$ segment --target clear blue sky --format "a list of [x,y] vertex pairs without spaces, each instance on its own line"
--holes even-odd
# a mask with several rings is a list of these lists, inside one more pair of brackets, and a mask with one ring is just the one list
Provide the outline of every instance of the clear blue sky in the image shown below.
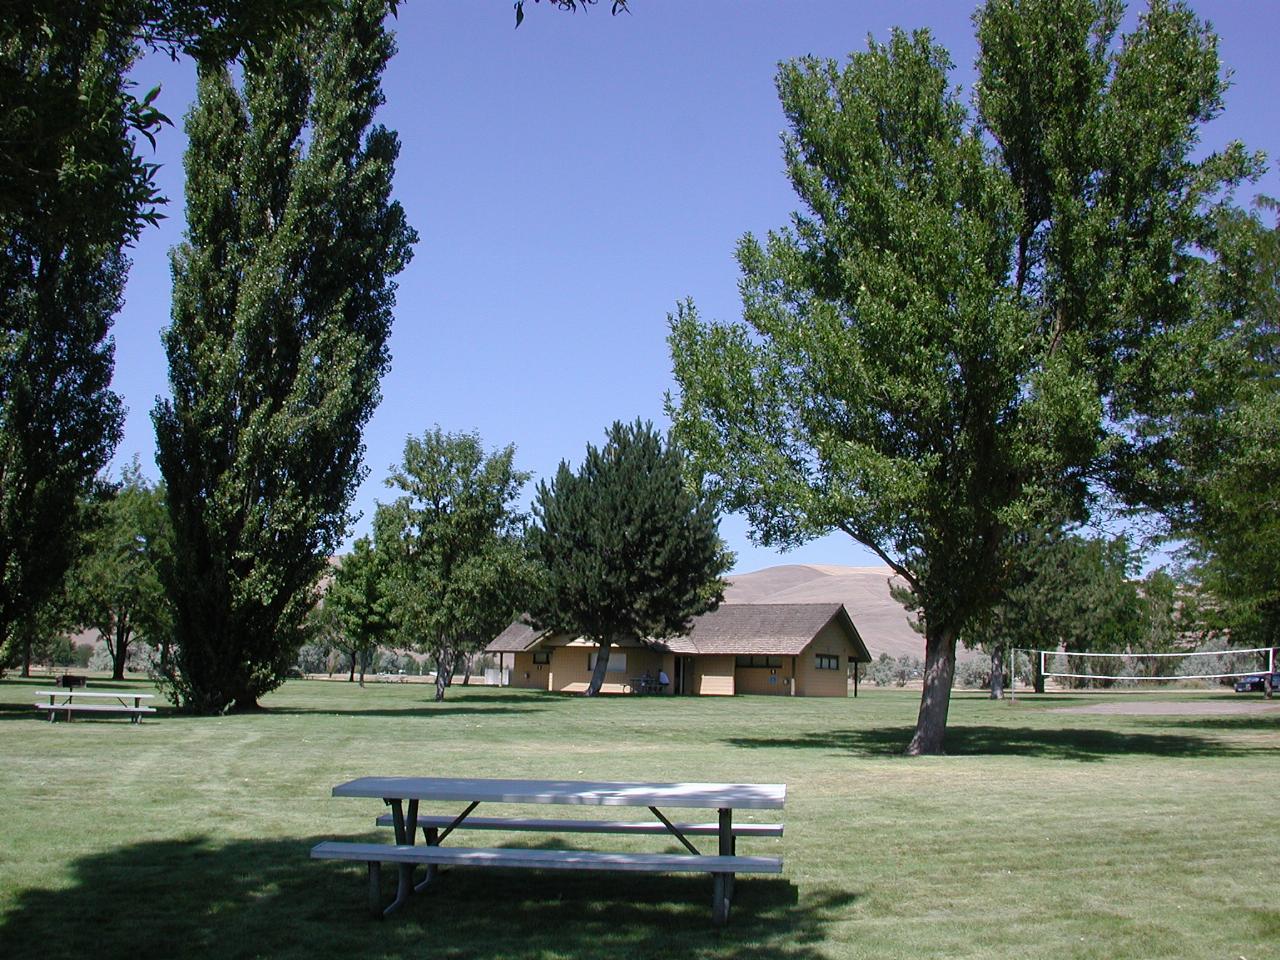
[[[599,8],[571,15],[531,2],[518,32],[509,0],[406,0],[395,25],[400,50],[384,77],[388,103],[378,117],[402,139],[395,192],[421,236],[412,265],[400,276],[391,372],[382,383],[383,400],[365,435],[369,473],[354,507],[364,514],[353,532],[367,532],[376,500],[390,498],[383,481],[407,437],[437,424],[447,430],[477,430],[489,447],[515,442],[519,466],[543,478],[564,458],[575,463],[614,419],[648,418],[664,426],[663,394],[672,384],[665,336],[667,314],[688,295],[706,319],[739,317],[734,244],[748,230],[761,234],[784,223],[797,204],[784,175],[778,136],[785,125],[772,84],[777,61],[806,54],[842,58],[895,26],[930,28],[958,64],[954,82],[968,88],[975,50],[968,3],[839,0],[632,0],[632,15],[610,17],[607,0]],[[130,409],[116,464],[138,453],[148,474],[156,476],[150,409],[168,385],[159,332],[168,322],[170,287],[167,251],[182,236],[182,119],[194,92],[194,67],[156,57],[135,70],[142,89],[162,83],[160,106],[176,123],[162,134],[156,154],[171,219],[147,232],[135,249],[125,308],[116,320],[116,388]],[[1280,34],[1280,4],[1270,0],[1199,0],[1192,5],[1219,30],[1222,58],[1234,75],[1226,114],[1205,131],[1209,149],[1236,137],[1272,156],[1280,151],[1274,41]],[[750,544],[745,521],[728,516],[721,526],[743,572],[782,562],[874,564],[874,555],[838,534],[785,554]],[[1280,196],[1280,180],[1271,170],[1257,190]]]

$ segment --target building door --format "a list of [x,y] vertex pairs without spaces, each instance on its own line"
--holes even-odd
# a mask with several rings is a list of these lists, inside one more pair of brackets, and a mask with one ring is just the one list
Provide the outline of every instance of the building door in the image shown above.
[[675,662],[675,693],[680,694],[695,694],[695,674],[693,656],[677,656]]

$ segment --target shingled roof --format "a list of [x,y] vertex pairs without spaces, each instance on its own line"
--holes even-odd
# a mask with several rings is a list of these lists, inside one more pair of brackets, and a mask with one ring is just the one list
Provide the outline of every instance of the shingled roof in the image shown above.
[[[650,645],[678,654],[701,655],[797,655],[834,619],[838,619],[856,648],[855,658],[867,663],[872,659],[843,605],[838,603],[758,604],[740,603],[723,605],[694,619],[690,633],[686,636],[649,641]],[[495,653],[522,652],[535,646],[550,635],[517,620],[486,647],[487,651]]]
[[494,653],[517,653],[528,649],[545,635],[545,631],[538,630],[521,620],[517,620],[511,624],[497,637],[487,645],[486,651]]

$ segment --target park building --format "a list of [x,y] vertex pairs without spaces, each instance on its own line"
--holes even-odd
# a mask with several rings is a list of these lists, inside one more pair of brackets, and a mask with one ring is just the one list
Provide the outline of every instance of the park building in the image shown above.
[[[860,667],[872,659],[843,603],[741,603],[725,604],[694,619],[690,633],[680,637],[644,640],[612,647],[602,693],[652,692],[669,695],[719,695],[750,694],[840,697],[856,694]],[[515,621],[485,648],[500,661],[503,681],[513,687],[571,693],[586,691],[594,668],[597,644],[585,638],[538,630],[523,621]]]

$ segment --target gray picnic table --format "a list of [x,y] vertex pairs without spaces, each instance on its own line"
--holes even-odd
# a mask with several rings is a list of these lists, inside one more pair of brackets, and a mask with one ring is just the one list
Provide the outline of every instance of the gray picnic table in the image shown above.
[[[483,867],[711,873],[713,880],[712,918],[717,924],[727,921],[736,873],[781,873],[781,858],[737,856],[736,839],[740,836],[782,836],[782,824],[734,823],[734,810],[780,809],[785,805],[786,784],[628,782],[417,777],[365,777],[333,787],[333,796],[379,798],[392,810],[376,822],[395,829],[395,844],[323,842],[313,847],[312,858],[365,861],[369,866],[370,910],[378,916],[389,914],[434,880],[440,865]],[[471,848],[441,845],[457,829],[603,834],[670,835],[680,842],[687,853],[633,853],[505,847]],[[619,821],[583,818],[559,819],[471,816],[481,803],[648,807],[654,821]],[[381,862],[398,863],[399,880],[396,899],[384,909],[379,898]],[[718,818],[712,822],[674,822],[662,808],[716,809]],[[444,815],[419,814],[419,803],[437,801],[466,803],[460,813]],[[689,838],[716,837],[716,853],[703,855]],[[427,867],[426,879],[415,885],[412,872],[419,863]],[[414,845],[418,828],[423,830],[426,846]]]

